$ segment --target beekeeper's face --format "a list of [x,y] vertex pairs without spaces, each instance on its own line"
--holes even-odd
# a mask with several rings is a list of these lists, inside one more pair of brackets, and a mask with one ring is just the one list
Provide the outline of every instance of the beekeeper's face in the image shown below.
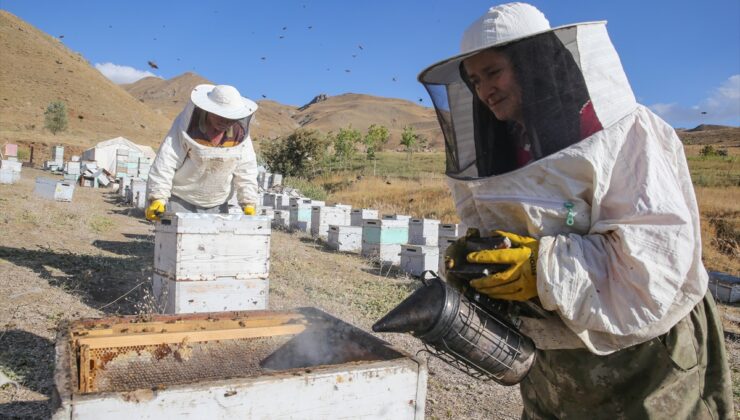
[[229,128],[238,122],[238,120],[233,120],[225,118],[213,113],[209,112],[206,118],[209,124],[216,130],[220,132],[226,131]]
[[489,49],[468,58],[463,62],[464,67],[470,81],[474,87],[476,95],[483,101],[499,120],[506,121],[514,121],[523,123],[522,110],[522,98],[521,89],[516,80],[512,63],[508,56],[504,53],[493,49]]

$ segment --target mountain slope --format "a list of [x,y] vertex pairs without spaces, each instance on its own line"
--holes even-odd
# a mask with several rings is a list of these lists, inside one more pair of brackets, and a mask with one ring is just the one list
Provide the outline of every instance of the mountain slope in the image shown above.
[[[40,31],[6,11],[0,10],[0,123],[0,141],[22,142],[27,141],[76,144],[83,147],[108,138],[123,136],[135,142],[154,146],[158,144],[171,123],[134,98],[121,88],[108,80],[79,54],[68,49],[59,40]],[[45,107],[52,101],[63,101],[67,104],[69,125],[66,131],[54,136],[43,128]]]

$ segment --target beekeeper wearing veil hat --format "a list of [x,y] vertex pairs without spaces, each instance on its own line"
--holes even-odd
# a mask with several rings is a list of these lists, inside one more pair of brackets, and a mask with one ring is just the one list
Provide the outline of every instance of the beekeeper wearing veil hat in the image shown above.
[[[476,290],[496,299],[528,301],[550,311],[548,318],[522,318],[521,331],[532,338],[538,348],[533,368],[521,384],[525,418],[727,418],[733,415],[731,384],[721,325],[711,295],[707,293],[708,275],[702,263],[698,209],[681,142],[673,129],[647,108],[637,103],[602,21],[551,28],[543,13],[528,4],[514,3],[492,7],[463,33],[462,53],[424,69],[419,77],[431,96],[445,137],[447,178],[460,220],[485,235],[508,235],[514,248],[465,253],[459,261],[466,237],[450,247],[450,264],[504,264],[507,270],[471,281]],[[451,271],[447,281],[458,282]]]
[[148,206],[145,212],[148,220],[157,220],[165,210],[173,212],[228,213],[227,203],[232,193],[236,194],[237,201],[247,215],[254,215],[258,197],[256,157],[249,134],[249,122],[257,107],[256,103],[241,96],[237,89],[231,86],[203,84],[195,87],[191,93],[191,100],[176,119],[161,145],[149,173],[147,187]]

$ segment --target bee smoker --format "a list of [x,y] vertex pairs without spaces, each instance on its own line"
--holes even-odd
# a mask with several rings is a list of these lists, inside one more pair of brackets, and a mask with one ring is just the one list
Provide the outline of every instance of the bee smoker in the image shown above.
[[[510,316],[516,309],[511,302],[494,300],[477,294],[472,287],[465,288],[463,293],[454,288],[433,273],[425,272],[422,276],[423,285],[372,326],[374,332],[409,332],[424,343],[428,352],[460,370],[478,379],[491,380],[503,385],[514,385],[521,381],[527,374],[535,359],[534,343],[516,329]],[[476,276],[468,269],[472,278],[482,277],[480,270]],[[428,273],[434,277],[426,279]]]

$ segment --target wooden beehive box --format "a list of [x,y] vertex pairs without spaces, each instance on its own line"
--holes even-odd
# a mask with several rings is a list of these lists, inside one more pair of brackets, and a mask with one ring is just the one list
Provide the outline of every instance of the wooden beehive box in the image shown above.
[[245,216],[241,214],[228,214],[165,213],[155,227],[154,272],[152,278],[153,293],[165,313],[182,313],[263,309],[267,309],[269,288],[270,220],[267,216]]
[[331,225],[330,224],[327,239],[328,247],[334,250],[342,252],[347,252],[360,253],[362,246],[362,226],[353,226]]
[[365,219],[379,219],[379,214],[378,210],[372,209],[368,209],[364,208],[362,209],[355,209],[351,210],[350,219],[351,217],[351,226],[362,226]]
[[312,206],[311,223],[310,232],[312,236],[327,239],[329,229],[329,225],[350,225],[350,215],[351,209],[344,206]]
[[428,270],[437,271],[439,267],[439,247],[431,245],[414,245],[408,244],[401,246],[400,259],[399,265],[401,270],[413,276],[420,276],[424,271]]
[[365,257],[373,259],[379,259],[380,263],[400,264],[400,257],[401,245],[408,243],[408,220],[384,219],[375,219],[371,220],[365,220],[363,225],[361,254]]
[[409,220],[409,244],[437,246],[438,244],[438,240],[439,220],[419,218],[414,218]]
[[228,312],[179,316],[153,316],[145,320],[134,316],[78,321],[60,326],[56,344],[55,386],[52,401],[53,419],[156,419],[183,418],[206,419],[262,418],[365,418],[424,419],[427,371],[424,361],[405,354],[373,336],[312,307],[292,311],[274,312]]

